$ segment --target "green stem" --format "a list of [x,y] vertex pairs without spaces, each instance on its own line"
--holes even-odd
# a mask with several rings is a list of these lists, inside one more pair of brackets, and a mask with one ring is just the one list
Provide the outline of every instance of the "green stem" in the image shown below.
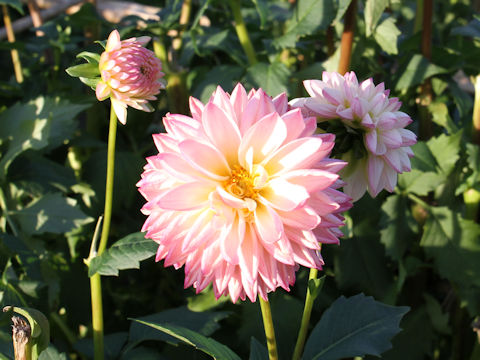
[[[111,219],[112,209],[114,174],[115,149],[117,122],[117,118],[112,106],[111,108],[109,132],[108,140],[107,163],[105,202],[103,224],[99,247],[95,255],[95,250],[91,251],[90,257],[98,256],[102,254],[106,248],[109,234]],[[91,293],[92,315],[92,320],[94,347],[94,360],[104,360],[104,341],[103,337],[104,331],[101,280],[100,274],[97,273],[90,277]]]
[[270,305],[268,300],[266,301],[259,297],[262,315],[267,343],[268,351],[270,360],[278,360],[277,346],[276,343],[274,327],[271,312]]
[[257,62],[255,51],[252,44],[246,27],[241,14],[240,1],[238,0],[229,0],[230,7],[233,13],[235,22],[235,27],[240,43],[246,54],[250,65],[255,65]]
[[[313,305],[315,298],[312,294],[308,285],[307,288],[307,292],[301,324],[298,336],[293,355],[292,360],[300,360],[303,350],[307,335]],[[309,281],[317,278],[318,270],[311,267],[309,277]]]
[[90,277],[91,296],[92,314],[93,339],[94,343],[94,360],[104,360],[104,345],[103,312],[102,292],[101,283],[101,277],[99,273],[95,273],[94,275]]
[[110,121],[108,141],[107,160],[106,186],[105,197],[104,213],[102,231],[98,251],[98,255],[102,254],[106,247],[109,234],[111,220],[112,210],[113,191],[114,179],[115,151],[117,124],[117,118],[112,106],[110,116]]
[[412,200],[416,203],[420,205],[428,211],[431,207],[430,205],[415,195],[410,193],[407,196],[408,198]]

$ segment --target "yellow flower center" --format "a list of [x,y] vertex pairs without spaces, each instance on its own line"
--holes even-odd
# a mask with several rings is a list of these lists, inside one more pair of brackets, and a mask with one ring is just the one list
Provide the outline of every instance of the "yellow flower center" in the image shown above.
[[248,198],[255,200],[257,197],[258,193],[267,181],[268,175],[263,167],[259,165],[254,165],[251,173],[241,166],[235,164],[231,172],[231,177],[225,182],[225,189],[233,195],[241,199]]

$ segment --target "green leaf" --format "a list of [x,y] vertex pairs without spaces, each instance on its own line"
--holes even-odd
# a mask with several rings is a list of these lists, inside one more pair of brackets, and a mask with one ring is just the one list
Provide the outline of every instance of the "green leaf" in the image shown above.
[[138,319],[133,319],[133,320],[156,329],[174,337],[202,351],[216,359],[221,360],[240,360],[240,357],[227,347],[211,338],[206,337],[196,332],[183,327],[169,324],[162,324],[146,322]]
[[76,65],[68,68],[65,70],[70,76],[75,77],[95,78],[100,76],[100,71],[97,63],[86,63],[84,64]]
[[16,313],[21,315],[26,318],[30,326],[31,330],[31,337],[32,345],[31,352],[33,358],[37,358],[42,351],[48,347],[50,340],[50,330],[49,323],[47,319],[43,313],[35,309],[31,308],[24,308],[7,306],[3,310],[4,312],[11,310]]
[[365,8],[364,13],[366,29],[366,36],[369,37],[373,33],[376,26],[381,16],[385,9],[388,5],[389,1],[387,0],[366,0]]
[[455,124],[451,119],[449,115],[447,105],[442,102],[432,102],[428,107],[429,112],[432,114],[432,120],[437,124],[445,128],[449,134],[452,134],[458,132],[458,128]]
[[480,38],[480,22],[478,19],[474,19],[467,24],[468,25],[453,28],[451,32],[452,35],[460,35],[469,37]]
[[8,140],[8,150],[3,155],[0,162],[0,178],[6,174],[9,166],[16,157],[23,152],[30,149],[37,150],[56,147],[72,136],[73,132],[76,130],[74,117],[81,111],[90,106],[89,104],[74,104],[59,98],[39,97],[27,103],[17,103],[0,114],[0,132],[4,140]]
[[387,266],[387,259],[385,255],[385,251],[383,247],[376,237],[369,236],[363,237],[354,237],[343,241],[338,255],[335,259],[335,277],[340,289],[344,291],[365,291],[378,298],[383,298],[392,284],[392,276]]
[[466,220],[461,217],[459,213],[453,211],[447,207],[431,207],[429,210],[429,215],[424,226],[424,230],[420,245],[424,248],[427,255],[435,261],[438,272],[444,277],[455,283],[464,285],[468,287],[473,285],[480,286],[480,225],[470,220]]
[[413,233],[410,228],[409,224],[412,220],[408,210],[408,202],[406,197],[398,195],[393,195],[388,197],[382,206],[383,213],[381,220],[381,228],[382,226],[380,241],[385,245],[386,254],[395,260],[400,260],[411,243],[413,239]]
[[247,69],[247,79],[256,87],[261,87],[265,92],[271,96],[275,96],[283,92],[288,92],[287,86],[289,77],[291,73],[284,63],[278,62],[271,63],[273,64],[259,63]]
[[398,38],[401,32],[395,24],[395,20],[393,17],[389,17],[379,24],[374,33],[374,37],[377,42],[380,46],[386,53],[394,55],[398,54],[398,50],[397,45]]
[[424,80],[434,75],[445,73],[447,72],[447,69],[441,67],[433,64],[429,62],[426,58],[418,54],[416,54],[411,58],[404,71],[399,78],[395,87],[395,90],[399,91],[423,83]]
[[462,131],[460,131],[455,134],[451,135],[443,134],[437,137],[430,139],[427,144],[432,154],[435,158],[437,163],[444,174],[450,174],[456,165],[459,158],[460,146],[462,138]]
[[402,189],[405,193],[414,193],[421,196],[427,195],[431,191],[435,190],[438,186],[446,181],[446,175],[433,172],[423,172],[413,168],[410,172],[406,172],[399,175],[398,180],[398,184]]
[[288,21],[286,30],[284,35],[274,40],[273,45],[278,48],[294,48],[299,37],[311,34],[320,29],[324,29],[331,24],[336,15],[335,3],[334,0],[300,0],[296,2],[296,6],[292,18]]
[[349,357],[369,355],[374,355],[378,356],[382,353],[391,348],[391,339],[400,331],[399,322],[409,309],[408,307],[394,307],[376,301],[371,297],[367,297],[361,293],[350,298],[340,297],[327,309],[307,340],[303,360],[334,360]]
[[267,357],[269,357],[267,348],[263,345],[256,339],[253,337],[251,337],[250,350],[249,360],[264,360],[269,358]]
[[261,29],[264,29],[268,16],[268,5],[267,0],[252,0],[252,1],[255,5],[256,9],[261,21],[260,26]]
[[23,15],[24,15],[24,10],[23,12],[22,4],[20,0],[0,0],[0,4],[4,4],[10,6],[14,8],[20,13]]
[[[208,337],[220,327],[218,322],[228,316],[229,312],[197,312],[191,311],[185,307],[178,308],[170,309],[154,314],[139,318],[139,320],[151,323],[171,324],[177,326],[184,327]],[[149,340],[160,340],[174,344],[178,344],[179,340],[176,338],[136,322],[132,322],[129,331],[129,343],[128,347],[132,348],[141,342]]]
[[139,262],[155,255],[158,245],[153,240],[145,238],[145,234],[141,232],[136,233],[133,233],[119,240],[99,256],[92,259],[90,263],[88,272],[89,276],[93,276],[97,272],[102,275],[118,276],[119,270],[130,269],[139,269]]
[[205,73],[203,80],[196,85],[193,92],[193,96],[205,103],[209,100],[213,92],[216,90],[217,86],[221,86],[225,91],[229,92],[234,89],[234,85],[240,79],[244,72],[244,69],[238,66],[226,65],[220,65]]
[[459,195],[463,193],[469,189],[473,189],[480,190],[480,147],[475,144],[467,143],[466,146],[467,158],[469,170],[469,175],[464,181],[456,190],[455,195]]
[[412,169],[417,169],[423,172],[437,172],[438,166],[437,162],[426,142],[420,141],[411,147],[415,155],[411,160]]
[[12,212],[12,215],[21,227],[23,231],[30,235],[37,234],[41,234],[47,232],[59,234],[71,231],[73,229],[93,221],[91,217],[86,216],[78,207],[75,199],[64,197],[59,193],[52,193],[45,195],[21,210]]
[[418,307],[418,306],[404,316],[400,324],[400,325],[403,330],[392,340],[393,348],[382,354],[382,360],[423,360],[430,356],[435,335],[428,315],[424,306]]
[[195,312],[200,312],[210,310],[221,305],[225,302],[228,301],[228,297],[221,296],[217,301],[213,289],[210,285],[200,293],[192,295],[187,298],[188,305],[188,309]]
[[43,351],[41,353],[38,359],[39,360],[67,360],[67,357],[65,353],[59,353],[56,348],[51,345]]

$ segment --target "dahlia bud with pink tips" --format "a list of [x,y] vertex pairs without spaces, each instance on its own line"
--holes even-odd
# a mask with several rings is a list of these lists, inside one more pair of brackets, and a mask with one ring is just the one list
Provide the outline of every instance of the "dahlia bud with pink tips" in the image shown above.
[[261,89],[248,92],[239,83],[230,95],[218,87],[206,105],[194,98],[190,99],[191,117],[178,114],[168,114],[164,119],[166,133],[153,135],[159,154],[150,157],[138,185],[140,191],[147,201],[142,210],[148,217],[143,227],[147,237],[158,243],[157,261],[164,260],[164,266],[185,267],[185,287],[193,286],[198,293],[211,283],[216,297],[229,294],[233,302],[248,297],[253,303],[258,295],[267,301],[267,293],[281,287],[287,290],[295,281],[295,273],[300,265],[320,269],[323,264],[319,243],[338,243],[339,229],[343,222],[340,212],[351,207],[350,198],[336,189],[342,184],[337,173],[346,163],[328,157],[334,145],[334,134],[315,134],[317,119],[304,117],[299,109],[289,110],[285,93],[273,99]]
[[397,182],[397,174],[406,171],[410,171],[410,157],[414,156],[410,147],[416,143],[416,134],[404,128],[413,121],[407,114],[400,111],[401,103],[397,98],[389,98],[389,90],[385,90],[384,82],[376,86],[371,78],[359,84],[354,72],[347,73],[343,76],[334,72],[324,72],[321,80],[304,80],[304,86],[311,97],[295,99],[290,102],[291,107],[301,108],[304,114],[319,117],[320,121],[339,119],[343,124],[350,137],[357,136],[364,148],[359,151],[350,150],[340,156],[348,162],[348,166],[342,170],[342,177],[345,182],[344,191],[356,201],[364,194],[367,189],[373,198],[383,189],[393,192]]
[[150,37],[144,36],[137,38],[132,38],[121,41],[118,30],[113,30],[109,36],[105,50],[101,55],[99,63],[99,68],[101,76],[101,80],[96,84],[96,95],[98,100],[102,101],[110,97],[112,106],[119,120],[122,124],[126,124],[127,110],[127,105],[140,110],[150,112],[154,110],[147,101],[156,99],[155,95],[165,88],[165,81],[161,78],[165,75],[161,71],[162,68],[160,60],[155,56],[153,52],[143,47],[149,42]]

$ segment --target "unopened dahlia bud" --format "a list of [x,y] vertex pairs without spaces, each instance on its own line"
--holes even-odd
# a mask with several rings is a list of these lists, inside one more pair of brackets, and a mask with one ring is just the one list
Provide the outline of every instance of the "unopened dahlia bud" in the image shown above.
[[161,89],[165,88],[165,81],[161,78],[165,75],[161,71],[162,68],[160,60],[155,56],[153,52],[143,47],[149,42],[150,37],[144,36],[137,38],[132,38],[122,41],[118,31],[114,29],[109,36],[105,50],[100,57],[99,68],[101,76],[101,80],[96,84],[96,95],[98,100],[102,101],[110,97],[113,108],[119,120],[122,124],[126,124],[127,110],[127,105],[140,110],[149,112],[153,110],[148,101],[156,99],[155,95],[159,93]]

